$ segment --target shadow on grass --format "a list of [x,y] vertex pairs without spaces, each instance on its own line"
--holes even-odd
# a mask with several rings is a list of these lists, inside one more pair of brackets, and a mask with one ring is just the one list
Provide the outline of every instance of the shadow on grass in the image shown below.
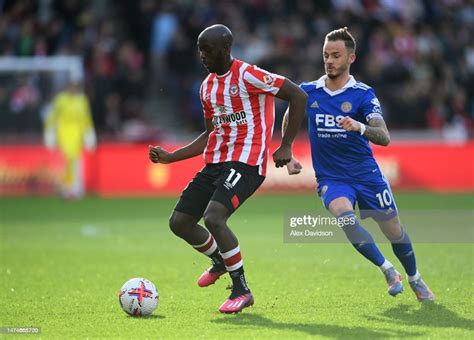
[[407,325],[417,325],[442,328],[447,328],[452,327],[469,330],[474,330],[474,321],[469,319],[463,318],[439,303],[423,303],[419,306],[405,305],[398,305],[385,310],[380,317],[367,316],[368,320],[382,321]]
[[161,319],[165,319],[166,317],[162,315],[158,315],[152,314],[153,315],[143,316],[137,316],[127,315],[128,318],[143,320],[147,320],[148,319],[152,320]]
[[247,327],[264,328],[271,330],[279,330],[303,332],[313,336],[317,335],[340,339],[354,338],[377,339],[391,337],[420,336],[424,333],[401,331],[399,329],[393,330],[382,329],[378,330],[361,327],[347,327],[335,325],[299,323],[294,323],[276,322],[268,318],[255,314],[239,314],[237,315],[229,315],[223,316],[217,319],[211,320],[213,323]]

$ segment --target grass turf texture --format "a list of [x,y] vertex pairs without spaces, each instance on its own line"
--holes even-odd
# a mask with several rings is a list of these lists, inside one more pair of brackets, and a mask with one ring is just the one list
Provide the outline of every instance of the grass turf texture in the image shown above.
[[[195,281],[210,262],[168,231],[167,219],[177,199],[106,199],[90,198],[72,203],[53,198],[0,198],[0,326],[41,326],[41,338],[91,337],[165,338],[215,338],[223,336],[237,338],[299,337],[364,338],[405,337],[440,338],[473,338],[473,244],[414,244],[421,274],[437,296],[437,304],[419,304],[404,279],[405,292],[394,299],[387,294],[383,275],[348,244],[285,244],[282,240],[283,211],[290,209],[322,209],[320,201],[309,195],[253,196],[228,222],[239,238],[248,280],[256,300],[256,305],[237,315],[222,315],[216,310],[230,292],[224,288],[231,282],[227,276],[208,288],[199,288]],[[160,305],[151,318],[131,318],[121,311],[118,301],[118,291],[122,284],[131,277],[146,277],[155,283],[160,293]],[[395,195],[402,219],[404,210],[417,209],[452,210],[455,216],[457,209],[473,209],[474,195],[439,195],[423,193],[400,193]],[[380,244],[383,253],[402,272],[403,268],[393,254],[389,244]],[[404,225],[408,231],[416,225]],[[446,225],[447,230],[456,226]]]

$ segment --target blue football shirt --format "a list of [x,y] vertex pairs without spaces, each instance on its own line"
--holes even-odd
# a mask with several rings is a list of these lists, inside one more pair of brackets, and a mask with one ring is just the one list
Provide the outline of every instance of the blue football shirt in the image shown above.
[[356,81],[352,75],[343,88],[335,91],[329,90],[325,85],[326,75],[316,81],[303,83],[299,86],[308,94],[307,109],[309,127],[308,131],[310,140],[313,166],[318,180],[328,179],[352,182],[379,182],[383,179],[379,167],[374,158],[368,139],[357,132],[346,132],[338,123],[343,117],[348,116],[359,122],[367,123],[371,118],[382,115],[380,104],[372,88],[363,83]]

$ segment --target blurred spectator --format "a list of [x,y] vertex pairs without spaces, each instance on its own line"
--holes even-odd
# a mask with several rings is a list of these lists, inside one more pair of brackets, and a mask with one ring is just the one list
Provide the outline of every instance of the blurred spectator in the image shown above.
[[173,4],[165,1],[162,5],[162,8],[158,11],[154,20],[151,36],[151,49],[154,71],[153,73],[155,82],[161,87],[167,80],[167,71],[166,58],[178,27],[178,19],[173,10]]

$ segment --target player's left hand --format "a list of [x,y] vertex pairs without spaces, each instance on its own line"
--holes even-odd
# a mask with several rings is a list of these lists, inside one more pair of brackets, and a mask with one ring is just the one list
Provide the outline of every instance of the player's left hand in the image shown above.
[[340,120],[339,124],[344,130],[349,131],[360,132],[361,127],[359,122],[347,116],[344,117],[344,118]]
[[300,173],[303,167],[302,166],[299,161],[294,158],[293,158],[286,164],[287,170],[289,175],[295,175]]
[[284,145],[282,144],[273,154],[273,161],[274,161],[277,168],[285,166],[292,158],[292,146],[290,145]]

